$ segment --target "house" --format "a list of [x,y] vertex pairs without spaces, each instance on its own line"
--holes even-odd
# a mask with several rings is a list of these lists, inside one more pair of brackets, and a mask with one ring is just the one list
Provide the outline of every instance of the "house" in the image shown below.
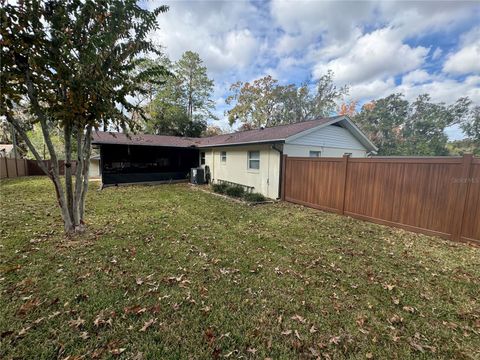
[[251,187],[254,192],[258,192],[270,198],[280,198],[281,163],[282,155],[301,157],[339,157],[347,154],[353,157],[365,157],[377,150],[373,144],[346,115],[303,122],[201,138],[186,138],[157,135],[127,135],[123,133],[94,132],[92,144],[100,147],[100,162],[102,181],[105,186],[126,183],[179,180],[186,179],[191,168],[200,166],[209,168],[213,182],[227,181]]
[[14,151],[13,144],[0,144],[0,158],[14,158],[15,156]]

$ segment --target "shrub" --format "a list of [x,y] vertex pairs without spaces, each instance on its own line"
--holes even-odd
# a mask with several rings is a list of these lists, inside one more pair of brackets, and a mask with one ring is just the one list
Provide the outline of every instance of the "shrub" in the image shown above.
[[258,193],[247,193],[244,195],[244,199],[249,202],[262,202],[266,200],[266,199],[262,194]]
[[228,187],[228,185],[226,184],[220,183],[222,184],[212,184],[212,190],[216,193],[225,194],[226,191]]
[[227,195],[233,197],[241,197],[243,196],[245,191],[243,187],[237,186],[230,186],[226,188],[225,193]]

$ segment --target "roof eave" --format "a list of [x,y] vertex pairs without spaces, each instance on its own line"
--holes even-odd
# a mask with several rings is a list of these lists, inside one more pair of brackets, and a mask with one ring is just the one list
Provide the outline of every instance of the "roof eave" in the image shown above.
[[269,140],[253,141],[248,142],[228,143],[218,144],[198,145],[196,146],[199,148],[208,148],[219,147],[236,146],[247,145],[258,144],[279,143],[284,143],[286,139],[273,139]]

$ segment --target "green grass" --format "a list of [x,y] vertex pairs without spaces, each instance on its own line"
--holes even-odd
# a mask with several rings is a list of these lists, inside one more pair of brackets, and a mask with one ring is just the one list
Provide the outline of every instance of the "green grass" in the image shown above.
[[195,190],[186,185],[140,186],[113,188],[97,191],[98,184],[92,183],[87,202],[88,232],[72,241],[64,237],[52,185],[45,179],[24,178],[0,181],[0,358],[63,359],[67,357],[145,359],[259,358],[286,359],[322,356],[333,359],[398,358],[442,358],[459,359],[480,358],[480,249],[284,203],[251,207]]

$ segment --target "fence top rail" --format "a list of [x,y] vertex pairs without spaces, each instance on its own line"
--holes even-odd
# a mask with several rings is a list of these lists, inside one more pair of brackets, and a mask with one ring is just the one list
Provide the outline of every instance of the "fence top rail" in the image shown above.
[[462,164],[464,158],[460,157],[407,157],[384,157],[380,158],[350,158],[348,162],[367,163],[413,163],[436,164]]
[[307,161],[326,162],[340,162],[344,161],[344,158],[342,157],[292,157],[288,156],[287,159],[287,161]]
[[480,158],[474,157],[473,160],[473,164],[480,164]]

